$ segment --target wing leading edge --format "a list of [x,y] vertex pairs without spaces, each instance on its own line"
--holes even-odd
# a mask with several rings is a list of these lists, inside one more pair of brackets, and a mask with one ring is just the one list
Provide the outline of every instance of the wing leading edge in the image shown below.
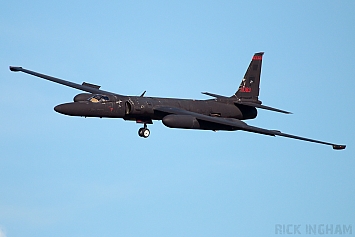
[[39,73],[25,69],[21,67],[18,67],[10,66],[9,69],[14,72],[22,72],[51,81],[57,83],[70,87],[80,90],[95,94],[103,94],[116,95],[120,95],[115,93],[114,93],[102,90],[99,90],[100,86],[99,86],[84,82],[82,85],[68,81],[54,77]]
[[161,112],[168,114],[183,115],[189,115],[196,118],[196,119],[220,125],[228,126],[231,130],[241,130],[265,135],[274,136],[280,136],[295,139],[311,142],[332,146],[334,149],[339,150],[347,148],[345,145],[340,145],[326,142],[307,138],[293,135],[289,134],[283,133],[277,130],[272,130],[251,126],[237,119],[214,117],[192,112],[177,108],[171,107],[158,107],[153,110]]

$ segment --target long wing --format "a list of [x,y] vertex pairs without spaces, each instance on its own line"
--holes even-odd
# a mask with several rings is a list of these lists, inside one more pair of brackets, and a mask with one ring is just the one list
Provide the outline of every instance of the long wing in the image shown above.
[[187,111],[182,109],[171,107],[160,107],[153,109],[167,114],[185,115],[189,115],[196,118],[197,120],[206,121],[208,122],[226,126],[233,130],[241,130],[265,135],[276,136],[281,136],[300,140],[317,143],[328,145],[332,146],[332,148],[338,150],[345,149],[346,145],[339,145],[322,141],[311,139],[293,135],[288,134],[275,130],[270,130],[251,126],[237,119],[222,118],[218,117],[213,117],[193,112]]
[[95,94],[103,94],[116,95],[120,95],[115,93],[114,93],[102,90],[99,90],[100,86],[99,86],[84,82],[82,85],[68,81],[61,79],[53,77],[43,74],[28,70],[21,67],[16,67],[10,66],[9,69],[14,72],[22,72],[35,76],[51,81],[57,83],[70,87],[77,89]]

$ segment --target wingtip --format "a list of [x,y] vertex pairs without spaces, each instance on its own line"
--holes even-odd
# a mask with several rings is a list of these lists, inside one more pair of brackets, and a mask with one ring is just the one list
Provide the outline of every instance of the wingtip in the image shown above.
[[333,149],[336,150],[342,150],[346,148],[346,145],[333,145]]
[[22,70],[22,67],[9,66],[9,69],[14,72],[17,72]]

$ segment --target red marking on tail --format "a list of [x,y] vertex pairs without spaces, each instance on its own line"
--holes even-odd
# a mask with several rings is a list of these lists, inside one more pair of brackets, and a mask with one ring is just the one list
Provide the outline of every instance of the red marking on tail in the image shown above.
[[251,59],[256,60],[262,60],[262,56],[253,56],[253,58]]
[[241,92],[251,92],[251,88],[249,87],[242,87],[238,90]]

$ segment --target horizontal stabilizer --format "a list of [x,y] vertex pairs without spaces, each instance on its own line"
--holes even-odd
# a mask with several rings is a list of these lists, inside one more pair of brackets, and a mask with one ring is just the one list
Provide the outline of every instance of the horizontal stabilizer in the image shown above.
[[239,101],[241,102],[235,102],[235,104],[238,104],[245,105],[258,108],[272,111],[277,112],[288,114],[293,114],[290,112],[286,111],[271,107],[255,103],[249,102],[245,102]]
[[212,97],[219,98],[230,98],[225,96],[220,95],[207,92],[201,92],[201,93]]

